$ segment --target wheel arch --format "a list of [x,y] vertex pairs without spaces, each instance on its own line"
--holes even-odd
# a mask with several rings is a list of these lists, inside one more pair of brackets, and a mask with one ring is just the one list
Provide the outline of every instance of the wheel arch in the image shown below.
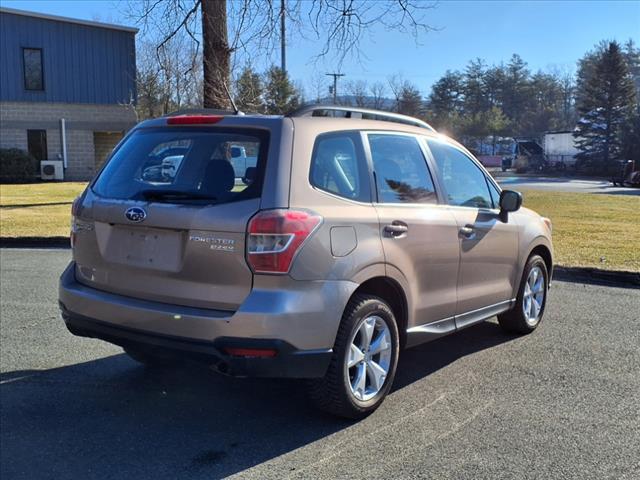
[[404,290],[400,284],[395,280],[387,276],[377,276],[368,279],[360,284],[358,288],[353,292],[352,297],[357,294],[367,294],[379,297],[387,302],[391,308],[396,318],[399,334],[400,348],[404,348],[406,341],[406,334],[408,322],[408,301]]
[[545,263],[550,278],[551,278],[553,269],[553,261],[552,254],[549,248],[546,245],[540,244],[531,249],[530,253],[527,257],[527,259],[534,255],[538,255],[542,257]]
[[[549,283],[551,283],[553,272],[553,248],[549,240],[545,237],[538,237],[533,241],[525,251],[527,253],[522,257],[519,272],[519,278],[520,280],[527,262],[532,255],[539,255],[544,260],[547,270],[549,278]],[[519,288],[519,281],[518,286]]]

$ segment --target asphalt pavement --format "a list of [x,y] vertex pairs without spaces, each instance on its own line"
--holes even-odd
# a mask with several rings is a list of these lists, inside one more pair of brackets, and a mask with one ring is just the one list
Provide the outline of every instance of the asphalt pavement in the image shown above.
[[627,195],[640,195],[640,188],[636,188],[613,186],[612,183],[606,180],[587,178],[554,177],[536,176],[526,176],[493,171],[496,180],[502,188],[521,190],[539,190],[563,192]]
[[545,320],[534,334],[522,338],[504,334],[493,320],[403,353],[393,391],[377,413],[355,424],[320,414],[307,404],[302,382],[260,379],[232,379],[189,367],[151,372],[128,358],[118,348],[99,341],[74,337],[66,331],[57,311],[57,277],[69,259],[68,250],[0,250],[1,273],[0,376],[0,479],[213,479],[228,476],[261,479],[302,478],[325,479],[390,478],[640,479],[640,290],[555,281],[551,291]]

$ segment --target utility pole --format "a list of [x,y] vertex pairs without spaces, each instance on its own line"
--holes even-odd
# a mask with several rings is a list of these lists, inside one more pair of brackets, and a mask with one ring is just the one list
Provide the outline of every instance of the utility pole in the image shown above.
[[328,73],[325,75],[334,77],[333,78],[333,103],[336,104],[337,102],[337,81],[338,77],[342,77],[346,75],[342,73]]
[[286,45],[285,26],[286,4],[286,0],[281,0],[281,9],[280,11],[281,23],[281,70],[286,74]]

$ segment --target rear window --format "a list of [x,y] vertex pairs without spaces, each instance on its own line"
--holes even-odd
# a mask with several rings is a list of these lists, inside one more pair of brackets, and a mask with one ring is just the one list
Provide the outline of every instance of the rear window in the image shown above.
[[359,134],[355,132],[340,132],[320,135],[316,140],[311,162],[310,179],[311,184],[317,188],[348,199],[366,202],[370,201],[370,189],[368,169],[366,164]]
[[100,196],[117,199],[151,200],[180,203],[202,202],[209,203],[226,203],[260,196],[267,149],[268,138],[265,132],[242,129],[209,129],[186,127],[137,129],[114,154],[100,174],[93,186],[94,192]]

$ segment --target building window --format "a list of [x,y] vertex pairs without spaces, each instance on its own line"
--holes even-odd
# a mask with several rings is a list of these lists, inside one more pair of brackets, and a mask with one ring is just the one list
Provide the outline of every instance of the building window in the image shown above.
[[43,68],[42,61],[42,49],[36,48],[23,48],[24,81],[25,89],[40,91],[44,90]]
[[27,135],[28,151],[31,156],[38,160],[47,160],[48,157],[47,152],[47,139],[46,130],[27,130]]

